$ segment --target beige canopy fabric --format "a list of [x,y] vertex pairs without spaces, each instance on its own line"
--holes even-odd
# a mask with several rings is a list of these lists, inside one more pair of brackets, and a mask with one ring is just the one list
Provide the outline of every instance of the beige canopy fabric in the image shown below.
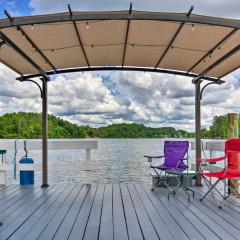
[[48,74],[78,70],[91,70],[112,67],[119,69],[134,69],[171,72],[188,76],[200,76],[218,79],[238,68],[240,64],[240,31],[239,33],[240,22],[236,20],[218,18],[196,15],[165,13],[153,13],[137,11],[119,11],[117,12],[75,12],[24,17],[8,18],[0,20],[0,61],[21,75],[30,77],[41,75],[43,71]]

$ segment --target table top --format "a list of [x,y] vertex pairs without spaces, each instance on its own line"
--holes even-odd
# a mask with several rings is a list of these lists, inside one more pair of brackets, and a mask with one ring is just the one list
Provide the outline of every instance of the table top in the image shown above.
[[188,170],[188,169],[183,171],[177,170],[167,170],[166,172],[170,174],[176,175],[189,176],[195,176],[196,174],[196,172],[192,170]]

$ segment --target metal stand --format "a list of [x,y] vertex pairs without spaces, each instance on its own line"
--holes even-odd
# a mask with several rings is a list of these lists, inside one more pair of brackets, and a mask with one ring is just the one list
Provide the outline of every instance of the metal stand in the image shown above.
[[[193,79],[192,83],[195,84],[195,133],[196,153],[196,172],[199,173],[200,168],[201,150],[201,104],[202,96],[204,89],[208,86],[213,84],[217,84],[219,85],[225,82],[221,80],[220,80],[213,82],[208,83],[201,88],[201,83],[204,81],[200,78],[196,78],[198,79]],[[198,186],[202,186],[201,181],[201,176],[198,174],[196,176],[196,181],[195,186],[200,187]]]
[[22,80],[22,82],[28,81],[26,82],[31,82],[37,85],[40,91],[42,100],[42,184],[41,186],[42,188],[49,187],[48,180],[48,113],[47,115],[48,109],[47,89],[47,84],[49,80],[49,78],[44,77],[39,79],[42,81],[42,87],[35,81],[30,79]]
[[[196,153],[196,172],[198,173],[200,168],[201,150],[201,101],[200,97],[201,87],[201,80],[198,80],[195,84],[195,135]],[[201,176],[197,174],[196,177],[196,181],[195,186],[201,186]]]
[[48,113],[47,94],[47,83],[48,79],[42,78],[42,90],[43,94],[42,99],[42,187],[41,185],[42,188],[50,186],[48,184],[48,118],[47,111]]

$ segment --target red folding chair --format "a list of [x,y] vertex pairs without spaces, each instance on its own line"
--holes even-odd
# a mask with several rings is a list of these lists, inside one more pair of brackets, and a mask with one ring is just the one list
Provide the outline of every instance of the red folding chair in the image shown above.
[[[225,156],[223,157],[208,159],[201,159],[200,169],[201,169],[200,173],[209,189],[208,190],[205,194],[200,200],[203,201],[203,200],[208,194],[212,192],[212,190],[216,190],[222,197],[223,199],[218,206],[220,209],[224,205],[229,197],[234,194],[235,196],[240,197],[240,195],[237,190],[240,184],[240,183],[236,186],[234,187],[231,185],[227,183],[227,179],[240,179],[240,139],[230,139],[225,142]],[[221,171],[215,172],[203,172],[202,167],[207,165],[211,163],[215,163],[220,161],[225,161],[225,165],[223,169]],[[231,191],[227,194],[229,195],[223,194],[217,189],[218,182],[221,182]],[[217,180],[212,184],[210,180],[207,178],[216,178]]]

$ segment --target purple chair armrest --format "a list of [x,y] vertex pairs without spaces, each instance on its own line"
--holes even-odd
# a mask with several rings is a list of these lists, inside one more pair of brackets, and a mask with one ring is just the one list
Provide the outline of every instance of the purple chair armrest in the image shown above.
[[162,158],[166,156],[162,155],[164,156],[152,155],[144,155],[144,157],[149,158]]
[[164,158],[166,156],[161,155],[163,156],[159,155],[144,155],[144,157],[148,158],[148,162],[151,164],[152,163],[152,159]]

